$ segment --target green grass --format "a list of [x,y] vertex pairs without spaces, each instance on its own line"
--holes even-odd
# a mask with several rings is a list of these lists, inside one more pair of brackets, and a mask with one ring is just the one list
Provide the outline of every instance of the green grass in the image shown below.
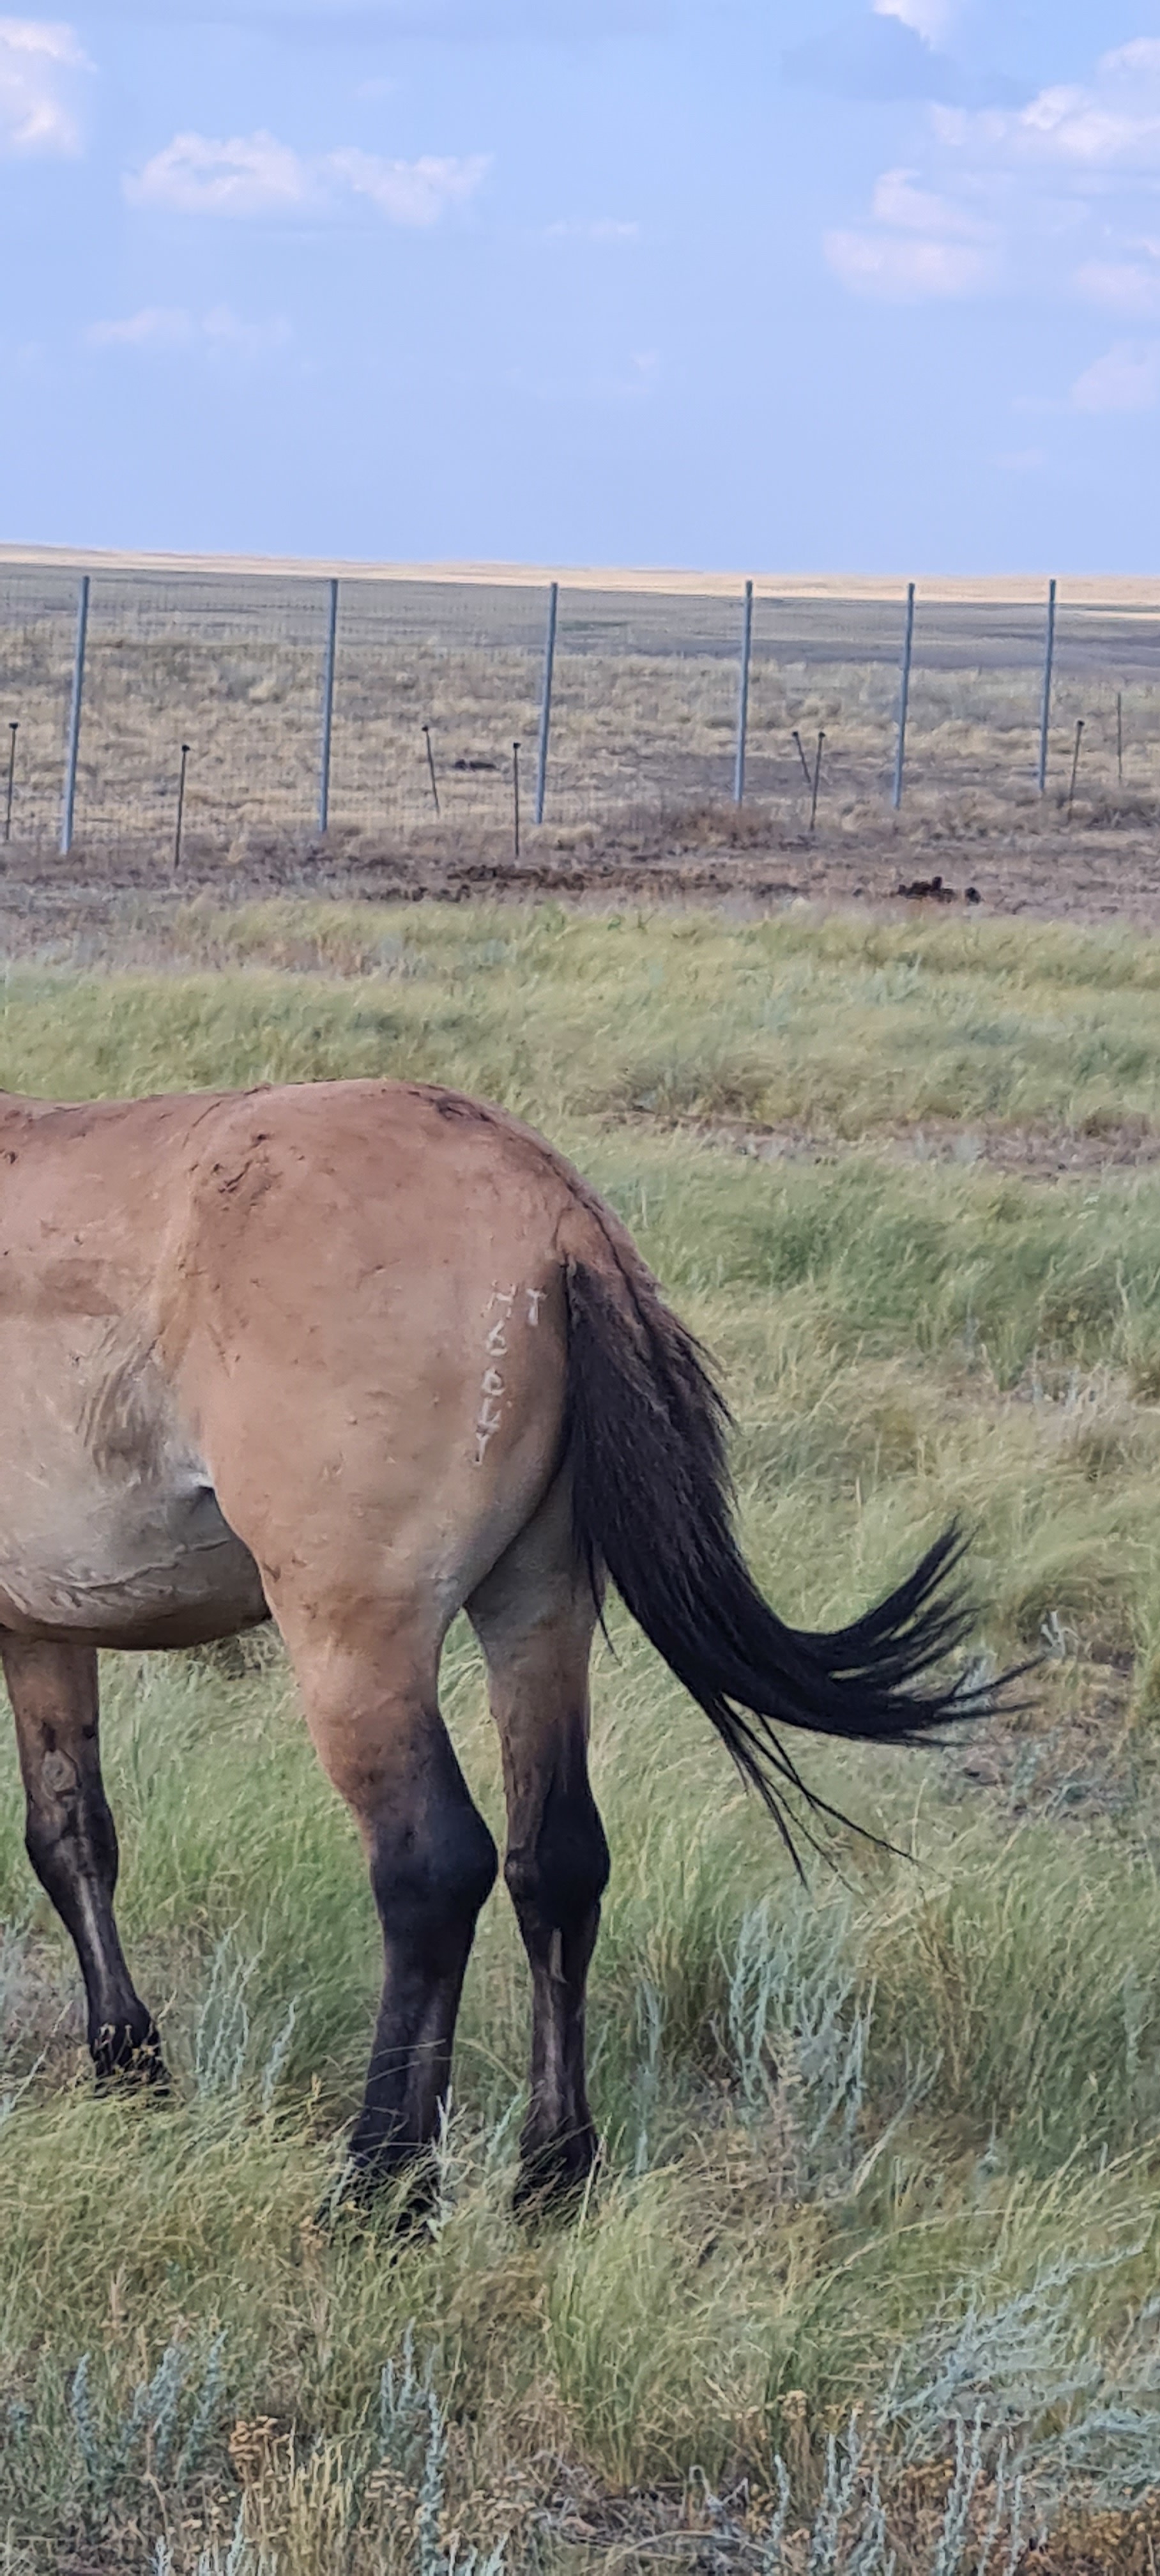
[[[189,2571],[223,2566],[241,2508],[235,2569],[439,2576],[451,2549],[508,2539],[508,2565],[571,2568],[582,2515],[591,2555],[686,2565],[696,2529],[756,2567],[785,2461],[791,2528],[823,2568],[874,2569],[874,2476],[906,2568],[932,2566],[958,2439],[961,2559],[998,2513],[1011,2547],[1011,2478],[1022,2463],[1022,2525],[1121,2506],[1154,2484],[1160,2448],[1156,2314],[1160,2008],[1156,1729],[1160,1708],[1160,1171],[1097,1167],[1045,1182],[975,1151],[1030,1127],[1079,1139],[1160,1125],[1160,941],[971,920],[899,925],[793,910],[769,921],[272,905],[226,915],[191,906],[172,957],[154,974],[12,968],[0,1004],[0,1082],[57,1096],[381,1071],[444,1079],[504,1100],[562,1142],[621,1208],[679,1307],[718,1353],[735,1410],[739,1504],[752,1559],[785,1616],[833,1624],[900,1572],[953,1510],[972,1526],[982,1646],[998,1658],[1048,1646],[1023,1712],[940,1756],[804,1748],[810,1779],[916,1860],[851,1843],[804,1897],[704,1723],[620,1614],[597,1660],[595,1772],[615,1865],[592,1988],[593,2093],[607,2150],[603,2182],[571,2232],[521,2235],[508,2215],[526,2045],[527,1980],[503,1899],[487,1909],[466,1993],[440,2223],[431,2238],[399,2244],[386,2223],[316,2227],[361,2084],[376,1992],[377,1937],[356,1836],[315,1766],[277,1653],[107,1660],[107,1778],[123,1841],[122,1930],[178,2074],[168,2104],[93,2102],[79,2052],[72,1958],[26,1867],[13,1746],[0,1749],[0,2566]],[[498,1772],[471,1641],[455,1632],[444,1673],[446,1710],[477,1797],[499,1826]],[[826,2446],[861,2439],[837,2538],[827,2532]],[[937,1163],[899,1156],[897,1131],[947,1121],[965,1151]],[[778,1123],[822,1158],[767,1162],[735,1148]]]

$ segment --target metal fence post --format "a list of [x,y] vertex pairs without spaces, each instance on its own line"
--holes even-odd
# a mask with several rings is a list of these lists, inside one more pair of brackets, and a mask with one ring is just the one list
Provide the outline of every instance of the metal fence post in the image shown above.
[[3,838],[6,845],[10,842],[14,794],[17,740],[19,724],[19,719],[9,722],[10,745],[7,769],[5,818]]
[[191,746],[184,741],[180,747],[180,766],[175,831],[173,864],[175,875],[180,867],[188,758]]
[[892,795],[892,808],[897,811],[901,806],[903,795],[906,740],[914,629],[916,585],[913,581],[908,584],[906,616],[901,673],[895,764]]
[[322,720],[319,784],[318,829],[322,834],[328,829],[338,603],[339,582],[333,577],[328,584],[328,615],[323,675]]
[[750,578],[745,584],[740,665],[733,797],[735,804],[741,805],[744,797],[753,612],[753,583]]
[[549,593],[540,714],[535,807],[534,812],[537,826],[543,824],[546,794],[559,586],[553,579],[549,587]]
[[61,856],[69,854],[73,833],[90,590],[90,574],[84,573],[80,580],[69,727],[67,745],[60,847]]
[[1056,578],[1052,578],[1049,585],[1043,678],[1039,753],[1037,782],[1039,793],[1044,794],[1046,789],[1055,635],[1057,587]]

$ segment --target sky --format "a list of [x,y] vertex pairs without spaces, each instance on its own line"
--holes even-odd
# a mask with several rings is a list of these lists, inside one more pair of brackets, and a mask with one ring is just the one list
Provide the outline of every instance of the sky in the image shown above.
[[100,0],[66,18],[0,17],[0,537],[12,542],[404,561],[458,560],[848,572],[1160,572],[1160,0]]

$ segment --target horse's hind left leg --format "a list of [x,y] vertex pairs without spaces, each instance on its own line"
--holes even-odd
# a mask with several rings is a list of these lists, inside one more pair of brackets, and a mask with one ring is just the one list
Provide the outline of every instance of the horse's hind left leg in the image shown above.
[[74,1941],[85,1985],[88,2005],[88,2041],[99,2081],[129,2075],[151,2082],[165,2078],[157,2026],[134,1988],[122,1950],[112,1907],[118,1869],[117,1837],[102,1782],[99,1752],[96,1653],[85,1647],[29,1641],[9,1636],[0,1640],[5,1677],[15,1716],[26,1803],[26,1843],[32,1866]]
[[356,1816],[364,1840],[383,1938],[383,1987],[363,2105],[349,2146],[351,2178],[359,2189],[376,2185],[418,2163],[414,2200],[422,2201],[431,2180],[424,2166],[448,2097],[453,2040],[462,1984],[478,1913],[495,1880],[497,1854],[489,1832],[470,1796],[438,1708],[436,1690],[437,1651],[429,1638],[418,1648],[396,1615],[315,1598],[308,1604],[282,1596],[277,1609],[297,1673],[308,1725],[325,1768]]

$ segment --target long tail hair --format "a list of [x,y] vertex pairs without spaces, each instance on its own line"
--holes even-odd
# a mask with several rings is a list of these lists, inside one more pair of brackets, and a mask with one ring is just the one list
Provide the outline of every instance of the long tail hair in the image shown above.
[[736,1541],[725,1446],[729,1412],[697,1342],[665,1305],[643,1265],[631,1269],[615,1253],[612,1269],[575,1258],[567,1263],[569,1444],[576,1536],[599,1600],[605,1569],[644,1632],[711,1721],[740,1770],[767,1806],[799,1871],[795,1831],[814,1841],[801,1810],[850,1823],[806,1785],[775,1729],[802,1728],[844,1739],[911,1745],[994,1704],[994,1688],[947,1681],[944,1660],[968,1635],[972,1618],[952,1578],[965,1546],[956,1526],[945,1531],[899,1588],[851,1625],[833,1633],[798,1631],[781,1622],[757,1588]]

